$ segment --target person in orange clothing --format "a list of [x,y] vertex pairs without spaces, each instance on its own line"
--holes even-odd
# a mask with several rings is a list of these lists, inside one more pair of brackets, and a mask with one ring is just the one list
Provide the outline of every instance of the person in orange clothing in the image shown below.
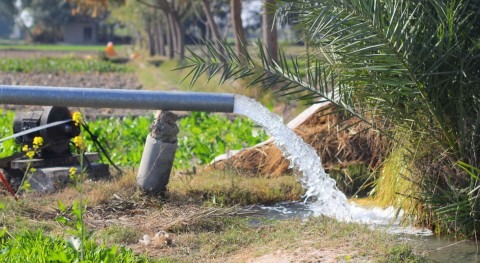
[[108,42],[107,47],[106,45],[105,51],[106,55],[110,58],[117,56],[117,54],[115,50],[112,42]]

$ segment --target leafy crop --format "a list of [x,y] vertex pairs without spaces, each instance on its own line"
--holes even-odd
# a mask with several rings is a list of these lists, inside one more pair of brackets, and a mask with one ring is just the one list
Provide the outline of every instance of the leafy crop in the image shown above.
[[[177,123],[179,127],[178,144],[174,166],[178,169],[187,169],[198,164],[205,164],[211,162],[213,158],[230,150],[235,150],[254,145],[266,139],[268,135],[261,129],[257,129],[251,120],[238,117],[232,120],[223,115],[195,112],[190,115],[181,119]],[[93,136],[85,132],[86,152],[95,152],[99,150],[94,147],[93,138],[97,139],[109,153],[111,158],[115,164],[125,166],[138,166],[142,157],[144,145],[150,126],[153,122],[154,115],[137,117],[112,117],[89,122],[88,126]],[[9,111],[0,116],[0,139],[12,134],[12,128],[14,113]],[[8,156],[19,150],[19,146],[15,144],[13,140],[8,140],[0,144],[0,157]]]
[[[256,130],[253,122],[247,119],[239,118],[231,120],[224,116],[196,112],[178,121],[178,124],[180,132],[178,136],[178,146],[174,166],[178,169],[187,169],[196,164],[205,164],[211,162],[215,156],[225,153],[228,150],[239,149],[257,144],[267,138],[266,133],[262,130]],[[106,119],[91,122],[87,125],[100,142],[110,152],[112,160],[117,164],[127,166],[134,166],[140,163],[144,145],[149,128],[154,119],[152,115],[147,117],[125,117],[121,118],[113,117]],[[95,151],[91,136],[86,135],[87,151]]]
[[85,246],[85,260],[81,261],[75,258],[76,252],[76,245],[74,240],[69,241],[59,238],[54,238],[46,236],[41,231],[27,232],[17,234],[9,238],[3,231],[3,237],[0,237],[0,262],[150,262],[145,258],[137,256],[130,250],[124,248],[97,246],[93,240],[89,240]]
[[179,127],[180,131],[179,138],[179,150],[177,150],[175,168],[185,168],[190,166],[194,156],[199,164],[205,164],[210,162],[217,156],[231,150],[240,149],[254,145],[268,138],[266,134],[262,129],[254,130],[254,124],[251,120],[243,118],[235,118],[233,121],[224,116],[216,115],[211,115],[201,112],[194,112],[189,117],[179,120]]
[[[13,132],[13,124],[14,112],[10,111],[2,112],[0,111],[1,116],[0,119],[0,138],[3,138],[12,134]],[[0,157],[11,156],[14,152],[18,152],[20,150],[20,146],[15,143],[14,140],[8,140],[1,143],[0,144]]]
[[11,72],[34,73],[62,73],[69,72],[67,73],[86,72],[90,73],[125,72],[129,72],[130,70],[127,66],[106,61],[100,60],[73,59],[68,57],[60,58],[54,58],[42,57],[44,58],[26,59],[15,59],[7,58],[0,60],[0,72]]
[[[125,117],[121,118],[117,117],[112,117],[89,122],[88,126],[93,135],[110,154],[111,158],[115,164],[131,166],[139,164],[142,156],[144,145],[149,128],[154,119],[153,115],[146,117]],[[87,152],[92,152],[97,151],[93,143],[93,137],[86,133]]]

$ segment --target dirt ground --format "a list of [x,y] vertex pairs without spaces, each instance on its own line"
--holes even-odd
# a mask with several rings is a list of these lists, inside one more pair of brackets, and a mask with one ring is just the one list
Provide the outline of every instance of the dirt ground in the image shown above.
[[[86,73],[64,74],[51,74],[43,73],[39,74],[27,73],[10,73],[0,72],[0,85],[50,86],[57,87],[74,87],[97,88],[126,89],[142,89],[142,85],[133,73],[110,73],[96,74]],[[131,115],[135,116],[152,114],[153,110],[110,109],[82,108],[81,110],[87,118],[94,118],[98,116],[104,117],[115,116],[123,116]],[[0,105],[0,109],[20,111],[41,110],[42,106],[7,105]],[[73,111],[77,109],[69,109]]]

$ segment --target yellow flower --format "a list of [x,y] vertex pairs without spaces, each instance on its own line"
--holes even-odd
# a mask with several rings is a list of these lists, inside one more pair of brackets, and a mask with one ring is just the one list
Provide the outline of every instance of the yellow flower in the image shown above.
[[77,126],[82,123],[83,123],[83,118],[81,113],[79,112],[74,112],[72,115],[72,119],[74,122],[76,126]]
[[23,145],[21,150],[23,151],[21,152],[25,152],[29,151],[29,146],[27,145]]
[[75,167],[71,167],[69,170],[69,174],[70,176],[74,176],[76,173],[77,169]]
[[33,168],[30,168],[29,172],[31,173],[35,173],[37,170],[38,169],[31,167]]
[[22,186],[21,188],[26,191],[27,190],[29,190],[31,186],[29,182],[27,181],[25,181]]
[[35,146],[39,146],[37,148],[43,145],[44,143],[44,141],[42,137],[36,136],[38,137],[34,137],[33,141],[33,145],[35,149]]
[[85,148],[85,146],[83,138],[81,136],[77,136],[73,138],[73,142],[77,148],[81,149],[82,150],[86,149]]
[[30,159],[32,159],[34,157],[35,153],[34,151],[27,151],[25,155]]

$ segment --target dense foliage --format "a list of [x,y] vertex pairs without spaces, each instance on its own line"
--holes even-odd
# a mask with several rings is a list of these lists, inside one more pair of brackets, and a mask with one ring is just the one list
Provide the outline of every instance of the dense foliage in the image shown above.
[[[240,117],[230,120],[226,116],[195,112],[190,115],[179,120],[178,124],[180,132],[178,136],[178,147],[175,160],[174,167],[178,169],[189,169],[198,164],[206,164],[212,161],[214,157],[222,154],[229,150],[240,149],[254,145],[266,139],[268,135],[261,129],[256,129],[252,121]],[[153,115],[146,117],[112,117],[89,122],[88,126],[94,137],[105,147],[114,163],[123,166],[137,166],[140,162],[146,137],[150,126],[153,122],[154,117]],[[0,137],[5,137],[12,134],[12,126],[14,113],[8,111],[0,117]],[[13,140],[8,140],[0,144],[0,156],[8,156],[19,150],[19,146],[15,144]],[[97,151],[90,135],[85,132],[87,152]]]
[[[255,132],[253,122],[247,119],[236,118],[232,121],[225,116],[195,112],[190,115],[179,120],[178,124],[180,132],[178,136],[178,147],[175,159],[174,167],[178,169],[188,169],[195,165],[209,163],[214,157],[224,153],[228,150],[239,149],[253,145],[266,139],[266,133],[262,130]],[[108,150],[111,154],[112,161],[120,165],[138,165],[141,159],[143,148],[150,124],[153,122],[153,116],[148,117],[139,117],[111,118],[90,122],[88,125],[92,132]],[[87,151],[96,151],[89,136],[87,136]]]

